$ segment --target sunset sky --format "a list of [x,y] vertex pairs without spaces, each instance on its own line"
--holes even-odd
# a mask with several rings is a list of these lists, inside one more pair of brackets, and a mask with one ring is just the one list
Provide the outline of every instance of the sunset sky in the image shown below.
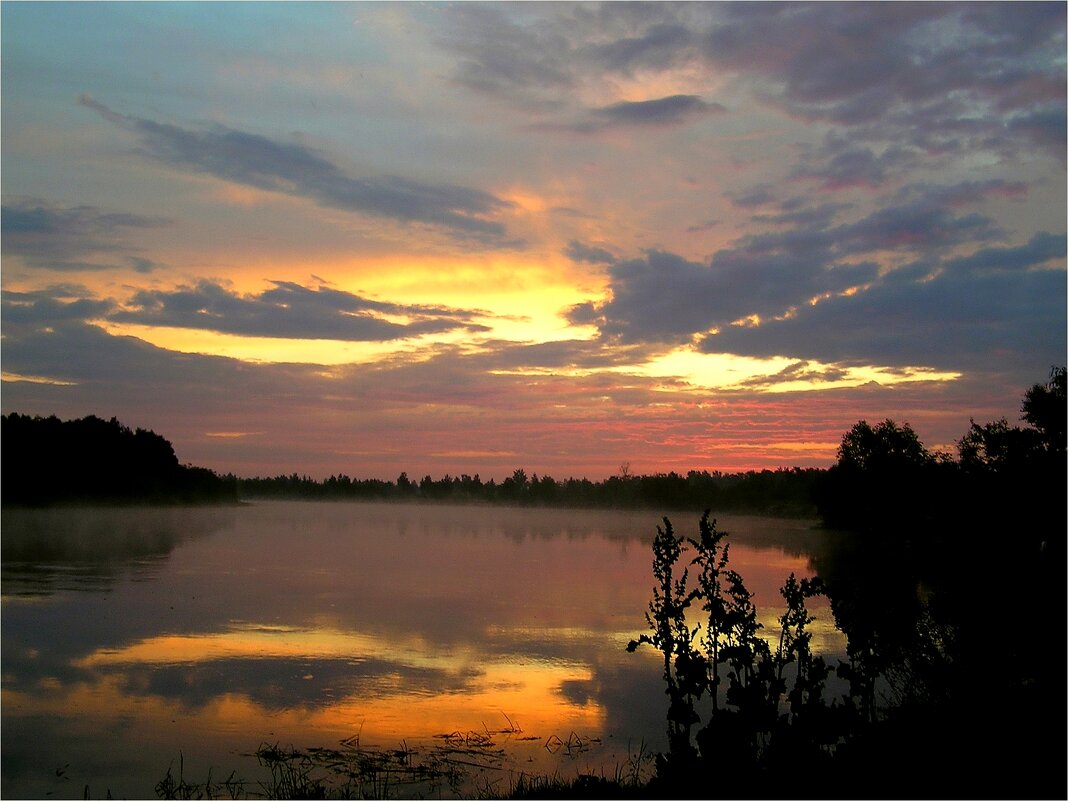
[[1018,422],[1023,391],[1066,360],[1066,24],[1064,3],[872,4],[78,3],[2,3],[2,317],[2,412],[78,417],[94,414],[158,432],[172,442],[181,461],[246,476],[291,473],[389,479],[463,473],[500,480],[514,471],[601,480],[628,463],[631,473],[830,465],[843,433],[859,419],[908,421],[929,448],[952,450],[972,419]]

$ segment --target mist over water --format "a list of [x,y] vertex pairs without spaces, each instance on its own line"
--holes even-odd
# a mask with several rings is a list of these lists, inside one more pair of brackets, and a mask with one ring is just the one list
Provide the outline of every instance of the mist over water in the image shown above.
[[[95,795],[145,797],[180,754],[188,777],[202,781],[208,770],[255,779],[258,767],[250,755],[261,743],[327,748],[355,735],[366,746],[417,744],[452,732],[493,731],[509,756],[505,769],[573,774],[580,770],[611,770],[639,748],[664,749],[664,697],[655,652],[625,653],[626,643],[643,630],[652,585],[650,544],[660,518],[654,513],[387,504],[265,502],[236,508],[40,510],[3,511],[3,793],[8,796],[82,797],[86,787]],[[730,532],[732,565],[746,578],[768,629],[782,611],[778,588],[791,571],[811,576],[806,555],[819,536],[806,521],[721,516],[720,527]],[[833,655],[845,647],[825,603],[815,603],[815,649]],[[544,747],[554,736],[565,742],[574,733],[586,746],[573,752]],[[672,516],[679,533],[695,533],[697,517]]]

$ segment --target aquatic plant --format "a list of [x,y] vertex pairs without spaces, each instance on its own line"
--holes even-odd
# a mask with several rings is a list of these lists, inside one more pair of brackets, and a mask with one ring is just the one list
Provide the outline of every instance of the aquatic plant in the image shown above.
[[[754,600],[741,575],[729,567],[729,545],[707,510],[700,520],[698,539],[677,537],[667,517],[653,541],[653,572],[656,582],[646,618],[650,630],[628,644],[629,652],[649,644],[663,653],[663,672],[669,703],[667,716],[669,752],[657,761],[659,779],[671,782],[690,781],[701,772],[701,764],[732,765],[732,782],[743,781],[749,770],[769,771],[771,764],[789,760],[786,755],[829,749],[833,741],[822,693],[831,669],[821,657],[812,654],[809,624],[813,622],[805,601],[822,593],[819,579],[798,579],[792,572],[780,592],[788,607],[782,615],[775,649],[764,635]],[[691,741],[691,731],[701,720],[696,703],[707,693],[712,703],[706,724]],[[705,616],[702,622],[691,624],[686,613],[698,604]],[[695,577],[692,588],[689,583],[691,568]],[[686,565],[676,577],[677,566]]]

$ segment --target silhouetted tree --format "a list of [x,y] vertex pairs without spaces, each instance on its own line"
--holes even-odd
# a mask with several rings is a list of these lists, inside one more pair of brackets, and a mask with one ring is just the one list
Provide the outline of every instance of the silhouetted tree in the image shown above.
[[1041,435],[1043,444],[1048,451],[1063,455],[1066,451],[1066,367],[1051,368],[1049,380],[1044,384],[1034,384],[1026,393],[1022,404],[1023,418]]
[[3,445],[2,495],[4,503],[37,505],[80,502],[143,502],[166,503],[236,499],[236,481],[222,479],[206,469],[180,465],[171,444],[162,436],[145,429],[132,430],[113,418],[107,421],[93,416],[63,422],[56,417],[40,418],[14,413],[3,417],[1,438]]
[[838,459],[816,485],[815,496],[818,510],[828,524],[835,527],[889,530],[910,521],[913,525],[929,517],[944,500],[939,493],[940,480],[945,469],[927,450],[907,423],[900,425],[889,419],[873,426],[863,420],[854,425],[843,437],[838,453]]

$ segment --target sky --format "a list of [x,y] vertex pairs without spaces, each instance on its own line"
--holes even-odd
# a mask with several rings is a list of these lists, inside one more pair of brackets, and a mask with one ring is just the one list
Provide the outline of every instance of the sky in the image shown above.
[[860,419],[909,423],[929,449],[953,452],[972,421],[1019,420],[1022,394],[1066,361],[1066,23],[1064,3],[233,3],[4,3],[0,7],[0,358],[3,413],[110,418],[166,436],[181,461],[247,477],[295,473],[387,479],[465,474],[500,480],[517,468],[552,477],[829,466],[845,431]]

